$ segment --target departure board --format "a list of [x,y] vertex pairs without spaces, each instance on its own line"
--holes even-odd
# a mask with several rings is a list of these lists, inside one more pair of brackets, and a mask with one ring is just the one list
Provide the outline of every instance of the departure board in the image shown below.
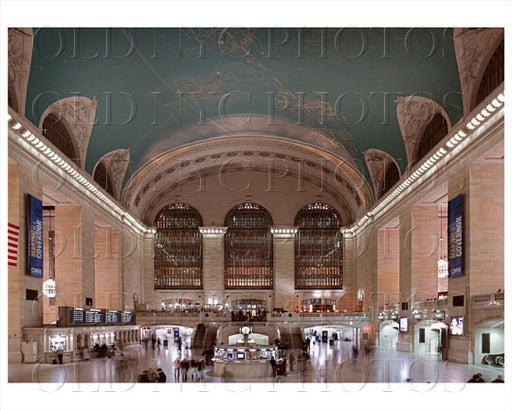
[[73,319],[74,323],[84,323],[84,310],[80,309],[75,309],[74,311],[74,315]]
[[106,309],[93,308],[71,307],[59,306],[59,318],[57,322],[57,327],[80,326],[95,326],[108,325],[112,326],[134,324],[135,320],[135,313],[130,311],[125,311]]
[[101,313],[102,312],[94,311],[87,311],[86,314],[86,322],[89,323],[102,323],[103,321],[103,317]]
[[119,317],[117,312],[107,311],[106,314],[106,322],[109,323],[116,323],[119,321]]
[[121,319],[122,323],[130,323],[132,320],[132,313],[130,312],[122,312],[121,315]]

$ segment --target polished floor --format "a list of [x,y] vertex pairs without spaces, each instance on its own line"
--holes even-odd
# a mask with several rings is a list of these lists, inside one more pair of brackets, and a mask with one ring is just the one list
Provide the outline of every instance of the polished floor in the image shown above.
[[[192,381],[189,377],[186,383],[260,382],[267,383],[408,383],[465,383],[474,373],[482,373],[484,380],[491,381],[499,374],[504,375],[504,369],[478,365],[465,365],[442,361],[436,356],[421,356],[376,348],[369,354],[361,352],[354,359],[351,342],[336,341],[334,346],[320,343],[311,346],[310,359],[304,362],[296,362],[293,371],[289,368],[286,376],[255,378],[235,380],[213,376],[213,367],[207,367],[199,378]],[[36,383],[135,383],[139,374],[148,369],[162,368],[167,376],[167,383],[185,382],[182,378],[174,377],[173,361],[178,357],[201,359],[201,349],[190,349],[185,341],[180,352],[173,342],[167,347],[159,349],[141,344],[126,347],[122,355],[117,355],[111,358],[94,358],[90,360],[60,365],[46,364],[9,364],[9,382]]]

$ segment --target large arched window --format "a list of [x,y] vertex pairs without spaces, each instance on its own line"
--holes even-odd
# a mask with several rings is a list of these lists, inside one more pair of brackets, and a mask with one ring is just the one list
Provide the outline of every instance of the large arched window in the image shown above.
[[252,202],[247,202],[234,207],[226,216],[225,225],[228,229],[225,236],[225,289],[273,289],[273,250],[272,235],[270,231],[272,224],[272,218],[265,208]]
[[113,191],[113,187],[111,179],[106,167],[104,163],[100,162],[97,166],[94,172],[94,180],[107,192],[111,195],[114,196]]
[[154,243],[154,277],[155,289],[202,289],[202,238],[199,228],[202,224],[201,216],[193,207],[184,203],[174,203],[162,209],[155,218],[156,233]]
[[504,81],[504,39],[499,45],[490,60],[487,66],[480,83],[476,98],[475,107],[479,104],[499,85]]
[[295,245],[295,289],[341,289],[343,284],[343,237],[340,231],[342,224],[341,217],[333,207],[322,203],[313,203],[303,208],[296,216],[295,224],[298,228]]
[[74,146],[72,139],[62,121],[55,115],[50,113],[46,117],[43,123],[42,132],[44,136],[72,161],[79,165],[79,159]]
[[447,123],[445,119],[441,113],[437,113],[432,119],[425,129],[425,130],[419,144],[416,157],[416,162],[418,162],[435,146],[447,135],[448,131],[448,127]]

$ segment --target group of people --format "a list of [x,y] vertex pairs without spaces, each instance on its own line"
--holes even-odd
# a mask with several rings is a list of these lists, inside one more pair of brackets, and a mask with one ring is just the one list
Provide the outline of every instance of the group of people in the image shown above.
[[176,382],[180,380],[184,382],[191,381],[200,381],[203,377],[203,372],[206,366],[205,360],[196,360],[192,358],[190,361],[185,357],[181,361],[178,357],[173,363],[174,369],[174,377]]
[[149,369],[143,370],[143,372],[139,375],[138,380],[138,382],[145,383],[156,383],[154,382],[162,383],[166,383],[167,379],[167,377],[162,368],[157,368],[159,369]]
[[[481,373],[477,373],[473,375],[471,379],[466,382],[468,383],[485,383],[485,381]],[[504,383],[504,381],[502,375],[497,375],[497,377],[491,382],[494,383]]]

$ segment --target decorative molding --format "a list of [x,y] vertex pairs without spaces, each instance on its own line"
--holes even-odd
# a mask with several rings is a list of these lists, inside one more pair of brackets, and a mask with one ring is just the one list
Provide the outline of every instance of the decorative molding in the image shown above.
[[26,102],[28,81],[30,69],[33,45],[33,32],[31,28],[8,28],[8,35],[8,93],[15,93],[12,97],[15,103],[16,107],[11,107],[23,117],[25,114],[25,108]]
[[104,155],[99,159],[94,167],[92,174],[93,178],[97,167],[100,163],[104,164],[113,185],[113,197],[119,201],[123,179],[130,160],[130,151],[128,147],[127,149],[119,149],[111,151]]
[[470,30],[462,28],[454,29],[453,36],[455,53],[459,70],[462,94],[464,115],[468,115],[473,109],[481,80],[489,61],[500,42],[504,37],[504,30],[501,28],[482,28]]
[[385,182],[385,173],[390,163],[393,163],[397,167],[400,177],[401,175],[400,168],[398,164],[394,158],[389,154],[379,149],[372,148],[367,150],[363,152],[365,159],[373,184],[375,197],[378,198],[381,191]]
[[270,230],[274,237],[274,238],[279,239],[290,239],[294,238],[299,228],[295,227],[271,227]]
[[211,226],[207,227],[199,227],[199,230],[204,237],[209,238],[219,238],[224,236],[228,228],[226,227],[222,227]]
[[397,106],[397,118],[406,150],[408,162],[408,168],[417,161],[416,157],[418,148],[425,129],[436,114],[441,113],[445,119],[448,127],[448,132],[450,132],[451,126],[450,120],[444,109],[436,102],[428,98],[420,96],[400,96],[395,99]]
[[42,135],[40,131],[27,120],[16,113],[13,109],[9,108],[8,120],[9,128],[9,139],[10,149],[18,149],[31,159],[57,177],[60,183],[65,183],[72,187],[85,198],[90,201],[96,206],[115,218],[122,224],[141,236],[148,233],[154,233],[154,229],[144,225],[119,204],[106,195],[89,174],[78,168],[70,161],[63,157],[58,149]]
[[39,129],[42,130],[43,124],[46,117],[51,113],[58,117],[66,128],[71,136],[75,147],[76,147],[79,160],[78,167],[84,167],[88,144],[90,138],[98,104],[96,98],[91,99],[83,96],[73,96],[61,99],[48,106],[40,118]]

